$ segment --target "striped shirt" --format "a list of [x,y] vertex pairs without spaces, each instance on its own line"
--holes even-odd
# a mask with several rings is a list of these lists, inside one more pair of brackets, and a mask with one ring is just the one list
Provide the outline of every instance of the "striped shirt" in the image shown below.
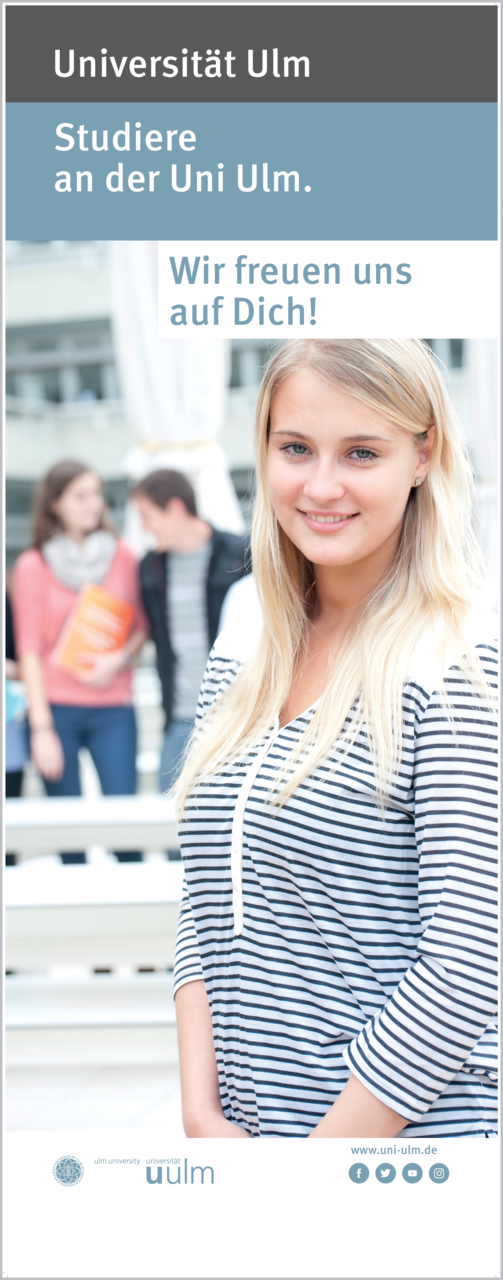
[[[456,666],[445,663],[444,677],[453,710],[449,719],[437,695],[439,671],[431,638],[418,646],[403,696],[403,754],[384,815],[377,805],[368,742],[363,729],[345,759],[337,760],[337,744],[279,810],[270,808],[270,789],[314,712],[313,707],[280,730],[275,725],[253,751],[236,759],[222,774],[204,780],[189,799],[180,832],[186,884],[181,907],[175,963],[175,992],[183,983],[204,978],[210,1006],[224,1115],[258,1137],[306,1137],[331,1107],[351,1074],[409,1122],[405,1132],[420,1137],[493,1136],[496,1131],[495,916],[496,734],[494,709],[473,689]],[[248,654],[240,638],[223,631],[210,656],[199,702],[199,717],[235,678]],[[495,687],[496,653],[491,615],[473,636],[490,685]]]

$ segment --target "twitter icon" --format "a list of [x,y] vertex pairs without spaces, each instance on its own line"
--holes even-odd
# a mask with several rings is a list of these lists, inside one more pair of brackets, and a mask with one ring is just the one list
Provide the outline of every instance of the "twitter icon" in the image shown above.
[[396,1171],[392,1164],[386,1163],[381,1163],[376,1169],[376,1177],[379,1182],[384,1183],[390,1183],[396,1178]]

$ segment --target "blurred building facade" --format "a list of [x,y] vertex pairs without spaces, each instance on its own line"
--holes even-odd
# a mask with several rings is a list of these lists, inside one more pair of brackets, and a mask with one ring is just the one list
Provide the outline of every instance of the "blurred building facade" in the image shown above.
[[[106,481],[108,501],[118,527],[122,529],[128,482],[123,466],[124,458],[138,445],[137,432],[126,407],[114,343],[111,256],[108,242],[10,242],[6,251],[6,545],[8,564],[26,547],[29,536],[29,515],[33,486],[45,471],[62,457],[77,457],[97,468]],[[245,340],[232,345],[220,443],[226,455],[234,487],[247,521],[253,480],[253,420],[257,387],[269,348],[264,344]]]
[[[123,460],[138,446],[138,432],[125,402],[114,341],[114,296],[111,245],[107,242],[10,242],[6,245],[6,485],[6,545],[8,564],[28,544],[31,497],[34,483],[53,463],[65,456],[77,457],[97,468],[107,483],[107,497],[117,526],[122,529],[128,482]],[[491,578],[497,577],[497,352],[494,340],[429,339],[445,368],[452,399],[472,455],[478,481],[482,541]],[[253,422],[257,387],[271,344],[242,340],[231,343],[228,380],[219,443],[226,454],[229,470],[246,522],[249,518],[253,485]]]

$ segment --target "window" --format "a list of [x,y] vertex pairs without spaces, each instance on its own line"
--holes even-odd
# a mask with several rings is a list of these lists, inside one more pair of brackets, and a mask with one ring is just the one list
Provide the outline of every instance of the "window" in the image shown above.
[[78,397],[79,401],[93,401],[103,399],[104,395],[101,365],[91,365],[81,366],[77,368],[77,373],[79,385]]
[[464,357],[464,343],[463,339],[449,339],[450,351],[450,362],[452,368],[459,368],[463,367],[465,362]]
[[435,353],[446,369],[451,370],[464,369],[466,361],[466,347],[463,339],[434,339],[430,338],[425,340]]
[[267,345],[263,343],[243,340],[238,340],[232,344],[231,355],[231,368],[230,385],[231,389],[242,387],[255,387],[260,383],[265,365],[277,344],[273,342]]
[[110,321],[101,320],[65,324],[51,324],[7,329],[6,338],[6,395],[32,406],[85,403],[118,398],[119,391],[114,357]]

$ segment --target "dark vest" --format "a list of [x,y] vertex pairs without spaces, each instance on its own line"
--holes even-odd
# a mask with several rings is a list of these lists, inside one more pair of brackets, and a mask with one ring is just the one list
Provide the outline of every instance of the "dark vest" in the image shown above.
[[[168,607],[169,554],[150,551],[140,563],[140,579],[143,602],[157,654],[157,664],[162,687],[162,697],[167,727],[171,721],[176,675],[176,657],[171,646]],[[218,634],[221,609],[225,596],[231,585],[251,571],[248,537],[244,537],[227,532],[213,529],[211,557],[209,561],[206,593],[209,654]]]

